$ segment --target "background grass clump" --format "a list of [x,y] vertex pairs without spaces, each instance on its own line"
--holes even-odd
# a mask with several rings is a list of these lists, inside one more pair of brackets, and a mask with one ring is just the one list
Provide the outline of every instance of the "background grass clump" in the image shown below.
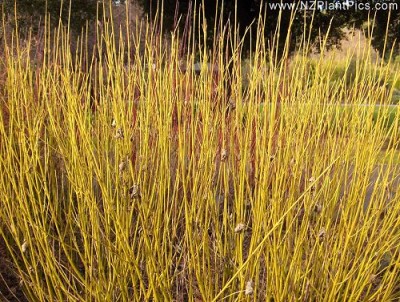
[[[98,40],[93,56],[88,54],[85,36],[79,40],[77,54],[71,53],[69,30],[61,26],[55,29],[46,28],[40,64],[31,62],[32,39],[20,41],[17,32],[5,33],[4,52],[0,67],[5,80],[1,82],[0,141],[0,255],[8,268],[2,272],[1,294],[9,300],[14,296],[31,301],[296,301],[387,301],[400,299],[399,279],[400,205],[398,150],[399,146],[398,108],[389,106],[398,78],[398,70],[393,62],[373,59],[369,52],[343,60],[343,70],[353,70],[350,84],[348,71],[338,72],[335,61],[325,56],[323,43],[310,73],[310,46],[300,46],[296,56],[290,58],[286,52],[278,59],[274,45],[266,50],[263,32],[259,30],[257,47],[245,65],[239,41],[231,36],[216,38],[212,51],[193,39],[184,55],[180,53],[179,32],[173,32],[167,40],[148,24],[143,23],[133,31],[128,24],[118,41],[118,30],[104,20],[98,27]],[[195,65],[194,57],[200,57],[201,71],[197,74],[187,66]],[[226,47],[231,47],[232,57],[225,58]]]

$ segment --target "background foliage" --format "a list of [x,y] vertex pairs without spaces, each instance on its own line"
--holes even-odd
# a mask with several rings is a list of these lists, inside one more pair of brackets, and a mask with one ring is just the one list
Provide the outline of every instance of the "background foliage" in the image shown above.
[[[382,53],[384,49],[384,42],[385,34],[389,18],[389,11],[357,11],[353,9],[348,10],[332,11],[299,11],[296,15],[293,21],[291,40],[291,51],[300,42],[299,39],[303,34],[305,28],[310,34],[311,42],[317,42],[319,34],[326,34],[329,28],[330,32],[328,42],[328,46],[337,45],[340,41],[345,36],[344,29],[349,27],[362,28],[370,18],[375,18],[374,36],[372,46]],[[218,13],[223,12],[222,16],[225,21],[234,21],[235,17],[235,6],[237,9],[237,13],[236,17],[242,33],[259,15],[261,7],[266,14],[264,29],[266,37],[272,37],[276,29],[280,12],[277,10],[271,10],[264,0],[237,1],[233,0],[222,1],[205,0],[199,2],[203,2],[205,7],[205,14],[210,27],[208,32],[212,32],[212,26],[215,20],[215,8],[218,7]],[[178,13],[186,16],[190,7],[194,6],[191,0],[181,0],[178,5],[176,0],[165,0],[163,8],[164,18],[164,23],[166,27],[172,29],[176,20],[176,9],[178,9]],[[390,20],[388,28],[387,47],[389,49],[394,45],[400,36],[400,10],[390,11]],[[287,10],[281,12],[281,21],[279,34],[280,40],[280,45],[283,45],[287,35],[291,16],[291,11]],[[160,0],[139,0],[145,12],[154,16],[160,4]],[[313,24],[312,28],[303,26],[309,24],[313,18]],[[247,47],[250,47],[250,41],[247,41]],[[291,0],[295,3],[300,3],[296,0]],[[268,3],[275,2],[281,1],[268,1]],[[200,6],[198,2],[196,9]],[[191,11],[196,11],[192,7]],[[257,29],[253,28],[254,33]]]

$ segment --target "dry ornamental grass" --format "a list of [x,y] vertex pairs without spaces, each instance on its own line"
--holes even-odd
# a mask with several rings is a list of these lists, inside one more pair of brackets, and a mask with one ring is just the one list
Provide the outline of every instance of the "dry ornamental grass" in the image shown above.
[[[285,53],[277,60],[277,47],[264,48],[263,31],[259,30],[257,47],[248,61],[241,58],[241,43],[228,37],[217,39],[213,50],[193,42],[184,55],[179,55],[179,34],[171,35],[167,42],[146,22],[132,32],[128,25],[116,48],[115,31],[104,19],[99,33],[96,58],[84,68],[85,39],[79,41],[80,49],[75,57],[69,51],[69,37],[67,28],[47,29],[44,42],[43,62],[35,67],[29,59],[31,40],[19,42],[17,32],[8,33],[14,38],[6,40],[1,65],[6,77],[1,89],[0,142],[0,292],[7,300],[50,301],[387,301],[399,299],[399,251],[400,203],[398,150],[399,146],[398,109],[387,106],[393,90],[390,77],[399,75],[389,61],[372,59],[368,48],[355,58],[349,53],[342,64],[356,60],[355,79],[349,88],[346,77],[332,79],[336,63],[324,55],[325,37],[321,37],[321,55],[312,57],[316,63],[310,73],[309,46],[301,45],[294,57]],[[226,69],[225,47],[233,47],[232,69]],[[194,66],[196,53],[200,58],[200,72],[179,66]],[[230,77],[230,95],[226,94],[225,77]],[[343,103],[352,104],[351,110],[343,109]]]

